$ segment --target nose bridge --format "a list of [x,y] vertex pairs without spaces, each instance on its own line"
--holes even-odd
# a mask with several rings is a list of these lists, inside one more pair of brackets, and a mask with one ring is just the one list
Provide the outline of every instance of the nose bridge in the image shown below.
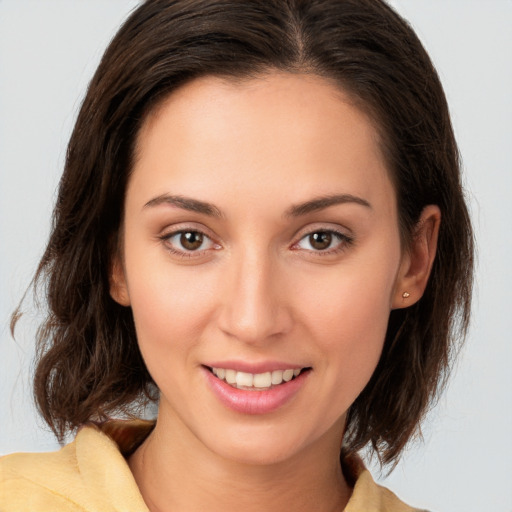
[[221,317],[221,328],[227,333],[247,343],[261,343],[276,335],[286,332],[290,325],[290,320],[284,293],[280,288],[282,279],[279,273],[278,263],[270,250],[248,246],[235,256],[231,262],[223,310]]

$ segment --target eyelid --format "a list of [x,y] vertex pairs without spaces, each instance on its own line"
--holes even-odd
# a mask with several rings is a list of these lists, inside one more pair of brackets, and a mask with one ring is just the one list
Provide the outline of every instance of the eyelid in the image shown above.
[[310,223],[296,231],[293,237],[296,240],[300,240],[305,236],[317,232],[331,232],[347,238],[354,238],[352,230],[345,226],[341,225],[337,223],[329,222],[314,222]]
[[166,226],[161,229],[158,238],[168,238],[174,234],[186,232],[196,232],[200,233],[209,238],[215,241],[219,237],[208,228],[201,223],[193,222],[179,222],[172,224]]

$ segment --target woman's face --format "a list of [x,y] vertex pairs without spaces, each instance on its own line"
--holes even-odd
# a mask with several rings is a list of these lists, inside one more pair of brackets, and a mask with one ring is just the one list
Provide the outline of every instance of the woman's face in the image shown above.
[[396,198],[372,123],[339,90],[319,77],[276,73],[237,83],[214,77],[201,78],[177,90],[147,119],[138,137],[137,157],[126,193],[122,255],[113,272],[112,296],[119,302],[132,307],[139,344],[148,369],[161,392],[159,423],[172,429],[181,441],[227,458],[262,464],[291,458],[314,446],[340,443],[347,411],[373,374],[382,349],[390,310],[401,300],[400,281],[403,264],[397,217]]

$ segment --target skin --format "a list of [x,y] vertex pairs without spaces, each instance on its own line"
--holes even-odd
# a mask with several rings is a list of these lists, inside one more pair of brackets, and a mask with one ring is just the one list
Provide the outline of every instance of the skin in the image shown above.
[[[378,362],[391,309],[409,306],[422,296],[434,257],[440,216],[437,206],[425,208],[411,247],[401,248],[395,193],[379,145],[378,133],[370,120],[330,83],[316,76],[273,73],[236,84],[213,76],[197,79],[172,94],[146,120],[139,134],[135,165],[126,192],[122,245],[112,268],[111,293],[114,299],[133,310],[139,345],[148,368],[162,394],[156,429],[128,461],[150,510],[199,511],[208,503],[208,511],[342,510],[351,495],[339,465],[339,450],[348,408],[368,382]],[[271,413],[254,415],[233,411],[220,402],[206,383],[203,364],[229,360],[250,362],[281,361],[311,369],[293,398]],[[163,195],[191,198],[212,205],[214,215],[162,200]],[[345,201],[310,210],[290,212],[299,204],[343,194]],[[180,230],[205,233],[200,249],[185,250]],[[326,249],[317,249],[309,234],[336,231]]]

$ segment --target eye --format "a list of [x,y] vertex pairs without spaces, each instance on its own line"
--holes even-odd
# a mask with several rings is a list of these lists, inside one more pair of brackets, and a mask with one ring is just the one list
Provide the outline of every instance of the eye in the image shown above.
[[220,247],[212,241],[210,237],[200,231],[194,230],[180,230],[163,236],[161,237],[167,247],[171,252],[185,256],[195,252],[200,253],[212,249],[216,249]]
[[305,235],[296,245],[297,248],[309,251],[332,253],[342,249],[344,245],[350,244],[353,240],[346,235],[332,230],[318,230]]

